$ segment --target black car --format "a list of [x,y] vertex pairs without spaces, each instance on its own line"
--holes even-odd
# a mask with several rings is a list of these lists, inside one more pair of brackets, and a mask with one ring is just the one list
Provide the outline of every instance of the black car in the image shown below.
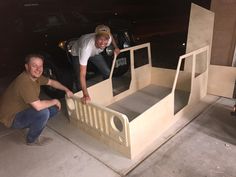
[[[73,68],[69,51],[71,42],[79,38],[81,35],[94,32],[95,27],[99,24],[104,24],[110,27],[117,44],[120,49],[130,47],[133,43],[128,24],[125,20],[119,19],[110,19],[99,21],[97,17],[96,18],[97,22],[87,18],[82,14],[75,10],[67,9],[58,9],[54,7],[42,7],[38,4],[29,4],[31,5],[24,4],[23,6],[14,12],[15,15],[6,16],[5,21],[5,25],[6,29],[5,34],[6,41],[2,47],[1,45],[1,50],[5,51],[5,55],[13,60],[15,64],[23,66],[23,60],[17,60],[17,58],[23,59],[26,54],[31,53],[39,53],[45,57],[44,68],[44,75],[59,81],[72,90],[76,91],[75,84],[76,77]],[[129,69],[129,54],[125,53],[119,55],[114,73],[115,77],[122,75]],[[52,97],[61,97],[65,95],[62,92],[46,86],[44,89],[46,93]],[[102,54],[104,55],[109,65],[111,64],[113,57],[112,47],[110,45]],[[89,63],[88,66],[88,80],[98,75],[99,74],[94,66]],[[6,59],[5,63],[10,62],[7,65],[11,66],[12,61]],[[19,67],[11,70],[20,70]]]

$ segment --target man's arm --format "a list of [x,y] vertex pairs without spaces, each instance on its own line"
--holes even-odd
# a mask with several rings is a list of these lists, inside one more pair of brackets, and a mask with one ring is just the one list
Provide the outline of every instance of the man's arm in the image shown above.
[[[42,110],[46,108],[48,108],[52,106],[56,106],[60,111],[61,107],[61,104],[59,100],[57,99],[53,99],[49,100],[38,100],[31,103],[30,104],[32,107],[38,111]],[[66,87],[59,82],[55,80],[51,79],[49,79],[47,85],[52,86],[52,87],[60,90],[65,91],[65,92],[69,98],[70,97],[73,96],[73,93]]]
[[114,48],[114,52],[117,56],[118,54],[119,56],[120,50],[117,45],[115,41],[113,36],[111,34],[112,40],[112,44]]
[[85,65],[80,65],[80,74],[79,78],[80,76],[80,81],[81,87],[83,94],[82,102],[85,103],[86,103],[91,100],[87,90],[86,80],[86,76],[87,66]]
[[32,107],[38,111],[42,110],[46,108],[48,108],[52,106],[56,106],[60,111],[61,107],[61,104],[59,100],[57,99],[54,99],[50,100],[38,100],[31,103],[30,104]]
[[65,92],[69,98],[70,97],[73,96],[73,93],[66,87],[59,82],[55,80],[51,79],[50,78],[47,84],[47,85],[52,86],[52,87],[60,90],[65,91]]

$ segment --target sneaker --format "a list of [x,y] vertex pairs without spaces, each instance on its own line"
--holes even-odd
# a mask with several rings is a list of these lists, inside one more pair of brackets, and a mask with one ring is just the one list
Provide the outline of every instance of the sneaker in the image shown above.
[[26,137],[28,133],[28,128],[22,128],[24,129],[19,129],[20,134],[24,137],[26,138]]
[[27,142],[26,144],[30,146],[43,146],[48,144],[53,141],[53,139],[49,137],[40,136],[40,137],[35,140],[34,142],[30,143]]

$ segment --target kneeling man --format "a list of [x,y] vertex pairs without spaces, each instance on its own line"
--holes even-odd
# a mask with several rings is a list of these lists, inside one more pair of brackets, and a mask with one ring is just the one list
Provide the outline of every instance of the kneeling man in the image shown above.
[[42,76],[43,70],[43,63],[44,59],[43,56],[36,54],[31,54],[25,57],[25,71],[20,74],[8,87],[2,96],[0,100],[0,121],[7,127],[23,129],[24,128],[29,128],[26,137],[26,143],[29,145],[43,145],[52,140],[51,138],[45,137],[39,137],[46,125],[48,120],[56,114],[61,108],[61,104],[58,99],[44,100],[39,100],[40,88],[41,85],[48,85],[64,91],[70,98],[73,94],[69,89],[57,81]]

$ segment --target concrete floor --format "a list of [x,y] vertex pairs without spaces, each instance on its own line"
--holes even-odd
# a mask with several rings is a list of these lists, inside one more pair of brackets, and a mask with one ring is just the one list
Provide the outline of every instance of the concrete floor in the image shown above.
[[51,144],[41,147],[28,146],[24,144],[24,135],[23,131],[3,128],[5,127],[0,126],[0,177],[43,177],[47,176],[54,177],[117,177],[121,176],[138,177],[231,177],[235,177],[236,171],[236,117],[231,116],[230,112],[234,103],[232,99],[221,98],[206,109],[195,119],[161,146],[144,159],[140,161],[136,159],[130,160],[113,151],[82,132],[72,125],[66,117],[65,105],[62,111],[52,120],[49,122],[47,127],[43,133],[43,135],[52,137],[54,140]]
[[195,177],[236,177],[236,168],[235,164],[236,160],[236,117],[231,116],[230,112],[234,103],[232,100],[222,98],[215,103],[215,104],[211,106],[183,129],[175,136],[160,148],[147,158],[143,162],[127,175],[130,177],[155,177]]

